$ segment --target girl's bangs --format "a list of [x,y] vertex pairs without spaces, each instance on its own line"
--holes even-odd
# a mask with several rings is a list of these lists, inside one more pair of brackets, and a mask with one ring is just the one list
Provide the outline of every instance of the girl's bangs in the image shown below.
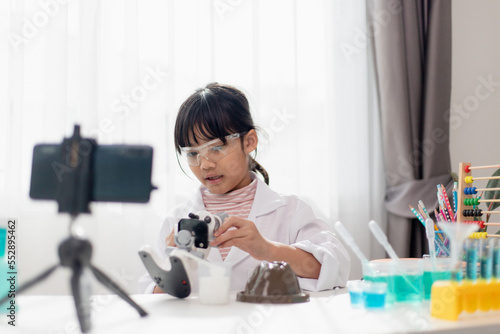
[[222,140],[225,144],[226,140],[225,137],[230,134],[234,133],[236,130],[229,121],[230,119],[227,114],[227,111],[223,110],[218,103],[211,103],[205,99],[204,103],[199,99],[185,114],[179,125],[180,135],[180,141],[177,143],[179,147],[187,147],[198,146],[200,142],[199,140],[208,141],[218,138]]

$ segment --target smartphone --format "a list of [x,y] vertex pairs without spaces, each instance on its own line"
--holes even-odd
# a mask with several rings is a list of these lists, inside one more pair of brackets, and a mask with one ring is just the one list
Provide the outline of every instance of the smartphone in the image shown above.
[[[154,188],[151,183],[153,151],[152,147],[139,145],[97,145],[89,152],[91,164],[91,174],[89,179],[92,183],[90,196],[92,201],[145,203],[149,201],[151,192]],[[57,200],[59,185],[65,176],[74,171],[62,156],[62,144],[39,144],[34,147],[33,156],[30,189],[30,198],[37,199]]]

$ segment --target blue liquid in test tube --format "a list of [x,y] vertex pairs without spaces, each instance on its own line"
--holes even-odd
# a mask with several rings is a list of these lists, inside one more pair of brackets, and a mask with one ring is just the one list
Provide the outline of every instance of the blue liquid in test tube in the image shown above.
[[466,242],[466,269],[467,279],[474,281],[477,280],[477,267],[478,259],[477,240],[472,239],[468,239]]
[[481,278],[487,280],[487,281],[491,280],[493,268],[493,260],[494,240],[493,238],[486,242],[481,239],[481,251],[480,268]]
[[493,256],[493,276],[498,279],[500,279],[500,246],[498,240],[496,240],[496,243],[494,247]]

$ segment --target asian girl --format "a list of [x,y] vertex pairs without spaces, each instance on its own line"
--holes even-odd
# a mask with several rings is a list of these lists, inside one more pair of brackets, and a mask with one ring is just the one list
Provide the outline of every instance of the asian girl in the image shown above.
[[[207,260],[228,263],[232,266],[232,289],[243,290],[251,271],[262,261],[286,261],[297,274],[301,288],[314,291],[329,289],[346,284],[350,269],[350,261],[347,252],[340,242],[329,232],[330,228],[325,222],[316,217],[311,207],[296,196],[280,194],[269,188],[269,174],[250,154],[257,150],[258,136],[250,111],[248,101],[243,93],[234,87],[216,83],[212,83],[192,94],[181,106],[177,117],[174,134],[176,150],[180,158],[184,160],[201,184],[193,199],[175,208],[163,223],[156,246],[158,253],[164,254],[166,246],[174,246],[174,229],[180,219],[188,217],[189,213],[204,210],[214,213],[225,211],[229,216],[215,234]],[[140,293],[162,292],[146,274],[139,281]]]

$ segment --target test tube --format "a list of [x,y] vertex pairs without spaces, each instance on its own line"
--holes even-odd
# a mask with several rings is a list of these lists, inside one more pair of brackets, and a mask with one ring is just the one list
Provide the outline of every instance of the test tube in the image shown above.
[[466,275],[467,281],[463,283],[468,286],[464,290],[462,302],[464,311],[468,313],[473,313],[477,311],[479,306],[480,300],[479,295],[475,286],[477,284],[478,268],[477,270],[478,258],[478,239],[466,239],[465,244],[466,271]]
[[466,275],[467,279],[474,281],[478,280],[477,279],[477,266],[478,258],[477,239],[467,239],[465,243],[466,247]]
[[[498,280],[500,280],[500,241],[495,238],[490,238],[495,241],[492,242],[493,246],[493,276],[497,279],[496,283],[498,287]],[[500,293],[497,288],[493,291],[492,300],[492,309],[495,310],[500,310]]]
[[495,244],[493,252],[493,275],[496,279],[500,279],[500,242],[497,240],[495,240]]
[[484,239],[480,239],[480,268],[481,278],[490,281],[492,276],[493,258],[494,239],[492,238],[487,241]]
[[489,240],[485,239],[479,239],[480,267],[480,274],[482,281],[478,284],[480,284],[480,288],[478,292],[478,301],[479,311],[486,312],[492,309],[493,298],[492,293],[492,289],[488,288],[491,284],[492,269],[493,257],[494,238],[490,238]]

